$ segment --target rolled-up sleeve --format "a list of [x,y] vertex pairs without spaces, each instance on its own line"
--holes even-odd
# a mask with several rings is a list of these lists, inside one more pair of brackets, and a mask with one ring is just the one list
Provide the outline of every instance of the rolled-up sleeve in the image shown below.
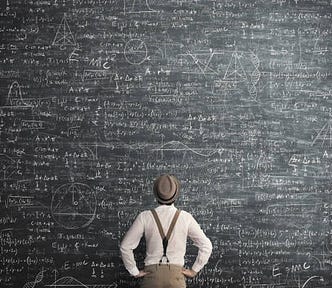
[[134,250],[138,247],[140,240],[142,237],[144,233],[144,225],[142,219],[142,215],[140,214],[135,220],[125,235],[120,245],[121,258],[122,258],[125,267],[132,276],[135,276],[139,274],[139,270],[136,263],[134,255]]
[[194,245],[199,248],[198,249],[198,253],[195,261],[191,269],[198,273],[205,265],[208,261],[212,252],[212,244],[208,237],[205,234],[196,220],[192,217],[191,222],[189,226],[188,237],[192,240]]

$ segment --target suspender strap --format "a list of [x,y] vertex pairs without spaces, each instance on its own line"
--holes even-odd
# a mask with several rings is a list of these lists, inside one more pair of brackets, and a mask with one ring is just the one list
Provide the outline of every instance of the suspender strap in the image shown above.
[[163,258],[165,257],[167,260],[168,263],[169,261],[169,260],[166,254],[167,251],[168,241],[171,235],[178,218],[181,211],[179,210],[177,210],[173,218],[167,233],[166,235],[166,237],[164,232],[159,218],[155,210],[153,208],[151,211],[154,217],[156,223],[158,227],[159,232],[162,239],[163,249],[163,255],[161,259],[160,258],[160,263],[161,263]]

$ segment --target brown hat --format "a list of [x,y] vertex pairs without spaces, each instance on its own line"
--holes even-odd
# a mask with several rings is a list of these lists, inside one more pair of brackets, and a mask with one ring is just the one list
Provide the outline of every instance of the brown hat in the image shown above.
[[160,176],[155,180],[153,188],[154,193],[157,200],[159,202],[163,204],[169,204],[175,201],[177,198],[179,194],[180,183],[176,177],[172,175],[165,174]]

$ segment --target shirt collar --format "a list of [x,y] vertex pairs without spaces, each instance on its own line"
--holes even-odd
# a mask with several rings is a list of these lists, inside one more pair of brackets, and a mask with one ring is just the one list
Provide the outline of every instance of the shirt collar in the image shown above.
[[155,209],[162,210],[172,210],[176,209],[174,205],[174,203],[170,205],[160,205]]

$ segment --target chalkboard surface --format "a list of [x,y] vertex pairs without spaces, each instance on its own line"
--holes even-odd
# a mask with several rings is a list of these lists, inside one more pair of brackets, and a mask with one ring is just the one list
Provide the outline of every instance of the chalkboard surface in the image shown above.
[[[197,277],[188,282],[188,287],[291,288],[332,287],[332,2],[328,0],[79,0],[2,0],[0,6],[0,188],[0,287],[27,288],[52,287],[91,287],[118,288],[137,287],[138,282],[131,278],[123,266],[119,253],[119,243],[138,213],[155,205],[151,188],[155,177],[166,172],[174,174],[181,180],[181,193],[177,207],[192,213],[213,243],[214,250],[209,262]],[[186,265],[191,266],[197,251],[189,244]],[[137,251],[137,261],[143,265],[144,245],[144,240]]]

